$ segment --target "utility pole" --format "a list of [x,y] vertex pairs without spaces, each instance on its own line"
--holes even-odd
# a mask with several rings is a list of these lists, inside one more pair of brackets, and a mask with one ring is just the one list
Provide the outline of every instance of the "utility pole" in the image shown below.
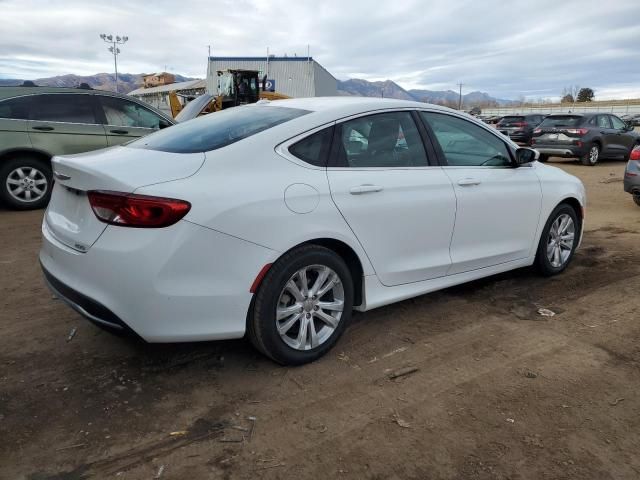
[[100,38],[111,46],[107,49],[114,55],[115,79],[115,88],[116,94],[118,91],[118,80],[117,61],[117,57],[120,52],[118,45],[122,45],[128,41],[128,36],[114,36],[110,34],[109,35],[102,33],[104,34],[100,34]]
[[462,89],[463,83],[456,84],[459,86],[459,103],[458,110],[462,110]]

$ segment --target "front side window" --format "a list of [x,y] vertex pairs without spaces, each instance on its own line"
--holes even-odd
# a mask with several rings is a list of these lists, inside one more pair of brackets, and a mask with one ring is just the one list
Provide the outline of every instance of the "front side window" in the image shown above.
[[354,168],[362,168],[383,167],[387,168],[400,167],[419,167],[428,165],[426,153],[419,132],[410,112],[403,111],[370,115],[345,122],[339,125],[335,137],[335,150],[332,154],[332,162],[338,166],[346,166]]
[[23,120],[29,118],[29,105],[30,95],[25,97],[20,97],[7,100],[0,102],[0,118],[11,119],[19,119]]
[[99,96],[99,99],[105,115],[107,125],[116,126],[158,129],[164,120],[159,116],[147,109],[137,103],[114,97]]
[[310,113],[306,110],[273,106],[269,105],[252,105],[232,108],[204,116],[178,124],[147,136],[128,144],[129,147],[177,153],[191,153],[211,151],[224,147],[301,116]]
[[32,96],[31,104],[31,120],[73,123],[92,124],[97,124],[93,107],[93,100],[90,95],[82,94],[44,94]]
[[626,128],[626,126],[624,122],[617,117],[615,116],[610,116],[611,121],[614,129],[616,129],[621,130]]
[[332,128],[326,128],[297,142],[289,147],[289,152],[293,155],[307,163],[317,166],[326,166],[326,159],[330,149],[333,130]]
[[433,131],[437,141],[440,146],[449,166],[508,166],[512,164],[510,154],[506,144],[494,135],[483,128],[466,120],[446,114],[421,112],[421,116],[429,125]]

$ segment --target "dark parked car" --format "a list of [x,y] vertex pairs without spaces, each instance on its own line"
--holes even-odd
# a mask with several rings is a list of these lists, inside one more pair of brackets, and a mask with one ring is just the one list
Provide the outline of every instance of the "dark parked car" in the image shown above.
[[612,114],[592,113],[576,114],[554,114],[547,117],[533,132],[532,147],[539,151],[540,155],[539,161],[545,162],[549,156],[555,156],[569,158],[579,158],[584,165],[594,165],[602,158],[627,160],[633,147],[640,144],[640,135],[618,117]]
[[632,195],[635,202],[640,207],[640,146],[635,146],[631,153],[626,168],[624,179],[624,190]]
[[525,115],[518,115],[504,116],[497,124],[496,128],[505,135],[515,142],[530,145],[533,131],[543,120],[546,116],[539,114],[529,114]]
[[13,209],[28,209],[41,208],[47,204],[52,190],[52,174],[50,160],[54,155],[80,153],[120,144],[145,135],[176,123],[171,118],[134,98],[109,92],[80,88],[28,87],[0,87],[0,200]]

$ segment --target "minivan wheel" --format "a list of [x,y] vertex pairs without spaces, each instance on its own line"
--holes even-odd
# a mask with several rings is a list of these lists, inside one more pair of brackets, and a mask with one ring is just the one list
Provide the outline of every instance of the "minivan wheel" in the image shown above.
[[567,268],[573,257],[576,248],[578,244],[581,230],[581,226],[574,208],[567,204],[563,203],[556,207],[549,217],[541,236],[536,256],[535,264],[540,272],[545,276],[551,276],[560,273]]
[[0,163],[0,198],[8,207],[19,210],[26,210],[42,208],[46,206],[50,198],[52,186],[52,172],[50,166],[43,162],[29,158],[15,158]]
[[277,362],[286,365],[301,365],[318,359],[331,349],[345,330],[351,318],[353,299],[353,283],[349,269],[342,258],[327,248],[314,245],[306,245],[288,252],[269,269],[254,298],[253,311],[249,313],[247,333],[249,338],[256,348]]
[[581,158],[581,163],[584,165],[593,166],[597,164],[599,157],[600,152],[600,148],[598,144],[593,144],[590,148],[588,152],[584,154]]

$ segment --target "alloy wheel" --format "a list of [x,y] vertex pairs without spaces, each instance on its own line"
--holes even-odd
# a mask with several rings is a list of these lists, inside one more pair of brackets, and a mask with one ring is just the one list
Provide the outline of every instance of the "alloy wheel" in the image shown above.
[[575,225],[573,220],[570,215],[563,213],[557,217],[550,228],[547,243],[547,247],[546,251],[549,262],[555,268],[563,267],[568,260],[572,252],[575,241]]
[[30,203],[35,202],[43,198],[47,193],[49,186],[48,181],[43,172],[36,168],[28,166],[25,166],[16,168],[9,173],[6,180],[6,186],[7,190],[12,197],[20,202]]
[[321,265],[312,265],[301,268],[293,274],[285,285],[279,296],[276,309],[276,327],[281,339],[290,347],[296,350],[311,350],[326,342],[332,335],[338,326],[341,319],[345,304],[345,297],[343,285],[337,273],[327,266]]
[[596,164],[598,160],[599,154],[599,148],[595,145],[591,147],[589,154],[589,160],[591,164]]

